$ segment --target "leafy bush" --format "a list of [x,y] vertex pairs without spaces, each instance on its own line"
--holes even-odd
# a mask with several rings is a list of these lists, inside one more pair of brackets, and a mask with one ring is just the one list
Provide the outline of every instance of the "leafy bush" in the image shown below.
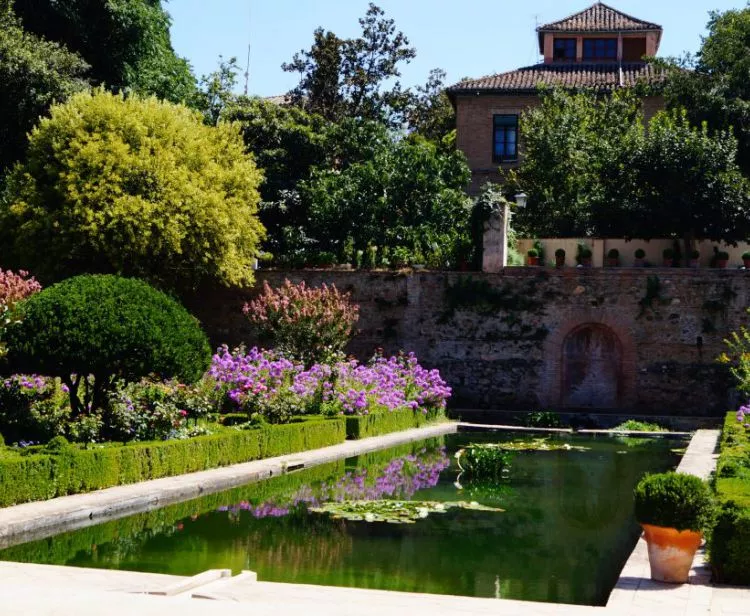
[[14,308],[18,302],[41,290],[41,286],[35,278],[29,276],[28,272],[21,270],[16,274],[9,270],[0,270],[0,357],[6,356],[7,348],[4,339],[4,334],[7,327],[18,319],[14,312]]
[[659,474],[650,474],[641,479],[634,491],[636,520],[641,523],[684,530],[702,531],[708,528],[713,518],[714,506],[711,492],[707,484],[696,476],[680,473],[670,472]]
[[635,258],[640,259],[646,258],[645,257],[646,253],[643,249],[639,248],[638,250],[637,248],[634,254]]
[[550,411],[538,411],[534,412],[529,412],[524,419],[524,424],[529,427],[546,428],[555,428],[560,427],[561,423],[560,417],[556,412]]
[[664,432],[668,430],[654,423],[649,423],[631,419],[624,422],[612,429],[615,431],[634,432]]
[[143,99],[130,93],[127,97],[100,91],[77,94],[52,110],[30,134],[26,162],[18,166],[8,179],[6,195],[0,207],[0,218],[5,262],[27,266],[45,282],[83,273],[113,273],[144,278],[165,287],[181,290],[209,281],[224,284],[250,284],[253,280],[253,263],[264,232],[256,214],[262,175],[245,149],[237,127],[227,123],[208,127],[197,112],[153,98]]
[[60,377],[69,389],[72,417],[101,408],[117,380],[134,381],[152,372],[166,378],[176,377],[186,382],[193,382],[200,378],[209,363],[210,351],[207,339],[196,319],[174,300],[141,281],[108,275],[92,275],[72,278],[48,288],[24,301],[18,308],[22,321],[8,330],[9,362],[17,372],[39,373]]
[[66,430],[66,421],[69,415],[68,396],[67,390],[57,380],[36,375],[13,375],[0,382],[0,429],[9,442],[45,442],[54,436],[64,434]]
[[286,280],[281,287],[273,290],[265,280],[262,293],[254,300],[244,305],[243,311],[262,338],[279,351],[310,365],[319,362],[331,362],[340,359],[344,348],[352,336],[358,316],[359,307],[350,301],[350,294],[340,293],[334,285],[328,286],[324,284],[321,288],[308,288],[304,281],[296,285]]
[[610,259],[618,259],[619,257],[619,250],[614,248],[608,251],[607,256]]
[[737,584],[750,585],[750,551],[748,547],[750,543],[750,508],[740,506],[731,501],[722,505],[709,541],[709,554],[715,582],[725,584]]
[[497,444],[472,444],[461,450],[456,455],[459,466],[462,470],[473,477],[492,478],[497,479],[501,477],[502,471],[508,468],[515,452],[507,450]]

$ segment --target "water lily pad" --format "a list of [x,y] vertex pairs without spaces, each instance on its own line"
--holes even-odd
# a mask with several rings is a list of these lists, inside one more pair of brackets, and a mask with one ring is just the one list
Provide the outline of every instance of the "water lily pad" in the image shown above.
[[485,506],[473,501],[469,502],[462,501],[454,502],[378,500],[371,501],[351,501],[331,502],[309,508],[309,512],[329,515],[334,519],[343,519],[351,521],[378,522],[397,524],[414,524],[417,520],[425,518],[434,513],[444,513],[450,509],[457,508],[475,511],[502,512],[503,509]]

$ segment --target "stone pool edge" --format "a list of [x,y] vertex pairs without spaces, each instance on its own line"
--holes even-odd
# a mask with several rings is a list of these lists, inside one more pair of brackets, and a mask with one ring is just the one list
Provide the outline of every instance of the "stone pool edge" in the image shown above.
[[108,488],[92,492],[21,504],[0,509],[0,549],[140,513],[288,473],[333,461],[407,443],[457,432],[459,423],[455,422],[445,422],[422,427],[343,443],[327,447],[187,474]]
[[[657,611],[678,609],[687,614],[690,606],[694,609],[689,614],[710,613],[715,600],[715,588],[712,583],[704,545],[696,556],[688,584],[679,585],[655,582],[650,579],[650,570],[646,540],[641,535],[623,568],[606,604],[607,610],[619,610],[623,613],[634,613],[645,608],[652,608]],[[695,475],[707,481],[716,468],[718,457],[717,451],[721,430],[696,430],[675,471]],[[654,590],[661,591],[659,595],[654,595]]]

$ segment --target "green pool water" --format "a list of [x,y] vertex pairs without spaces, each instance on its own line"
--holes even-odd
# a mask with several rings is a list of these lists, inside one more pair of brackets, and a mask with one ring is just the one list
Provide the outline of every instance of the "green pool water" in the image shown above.
[[[595,605],[603,605],[637,539],[638,529],[632,517],[632,488],[644,472],[675,468],[684,440],[567,436],[552,437],[587,450],[523,452],[515,456],[507,476],[496,482],[469,482],[457,467],[454,453],[467,444],[533,437],[490,433],[461,433],[336,462],[166,508],[1,550],[0,560],[6,560],[189,575],[213,568],[257,571],[259,580]],[[344,520],[309,512],[307,508],[329,500],[385,499],[476,502],[504,512],[475,511],[459,508],[432,514],[410,525]]]

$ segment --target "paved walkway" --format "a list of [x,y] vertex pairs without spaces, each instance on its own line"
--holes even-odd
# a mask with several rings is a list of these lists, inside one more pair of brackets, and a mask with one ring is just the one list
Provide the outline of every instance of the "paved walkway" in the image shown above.
[[[697,561],[688,585],[669,585],[650,582],[645,542],[641,540],[627,563],[606,607],[592,607],[330,587],[256,582],[254,574],[246,573],[230,578],[222,571],[207,572],[193,578],[114,571],[0,562],[0,613],[4,616],[50,615],[71,616],[136,614],[143,616],[240,615],[257,614],[279,616],[380,616],[398,614],[413,616],[472,615],[543,616],[652,616],[750,616],[750,589],[711,586],[703,555]],[[714,450],[719,431],[703,430],[696,433],[678,469],[706,477],[715,464]],[[415,430],[390,437],[388,444],[361,441],[298,455],[294,458],[316,464],[332,459],[334,448],[338,455],[350,455],[414,439]],[[423,429],[418,438],[424,438],[424,430],[452,431],[457,428],[453,425]],[[223,480],[233,481],[238,468],[218,469],[228,473]]]

